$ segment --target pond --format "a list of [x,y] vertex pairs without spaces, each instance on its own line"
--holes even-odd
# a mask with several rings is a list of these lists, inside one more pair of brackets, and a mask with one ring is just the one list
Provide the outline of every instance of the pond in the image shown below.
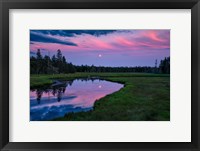
[[117,83],[104,80],[96,79],[76,79],[72,81],[70,81],[60,82],[56,82],[60,84],[54,84],[46,88],[40,88],[38,89],[30,90],[30,120],[33,121],[40,121],[51,120],[59,117],[63,117],[66,114],[72,112],[88,111],[93,109],[94,102],[107,95],[117,91],[121,89],[124,85],[122,84]]

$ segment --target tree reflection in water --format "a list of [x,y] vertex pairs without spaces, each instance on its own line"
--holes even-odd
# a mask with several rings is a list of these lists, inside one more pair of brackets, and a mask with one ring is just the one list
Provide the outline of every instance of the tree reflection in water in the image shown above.
[[32,91],[36,91],[36,99],[38,104],[40,104],[43,93],[49,94],[48,95],[48,100],[49,100],[51,99],[50,94],[52,94],[52,95],[57,97],[57,101],[60,102],[62,99],[64,93],[65,93],[67,85],[70,84],[68,85],[72,85],[73,81],[71,81],[64,86],[63,85],[61,86],[52,87],[48,89],[42,88],[40,88],[32,90]]
[[39,105],[41,100],[41,99],[43,92],[44,91],[38,90],[36,91],[37,97],[37,101]]
[[100,80],[93,77],[93,78],[90,77],[86,79],[80,78],[73,81],[61,81],[55,80],[55,81],[52,85],[46,86],[41,87],[36,89],[31,89],[30,96],[30,120],[33,121],[41,121],[54,119],[60,117],[62,117],[67,114],[73,112],[79,112],[83,111],[85,112],[93,109],[93,106],[96,100],[98,100],[103,97],[116,91],[120,90],[123,86],[124,85],[112,82],[111,82],[104,80]]
[[[36,89],[30,90],[32,91],[36,91],[36,99],[38,104],[40,104],[43,93],[49,94],[48,95],[48,100],[51,100],[50,94],[51,94],[56,97],[57,97],[57,100],[59,103],[62,99],[63,95],[65,92],[68,85],[71,86],[73,83],[73,79],[72,81],[68,81],[64,84],[63,85],[51,86],[47,89],[46,87]],[[98,79],[99,81],[101,80],[97,77],[92,77],[88,78],[84,78],[78,79],[82,81],[87,81],[91,80],[93,83],[93,81]]]

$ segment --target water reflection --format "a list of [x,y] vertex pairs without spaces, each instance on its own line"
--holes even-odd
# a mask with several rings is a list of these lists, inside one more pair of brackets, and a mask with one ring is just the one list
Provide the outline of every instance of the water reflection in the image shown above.
[[73,81],[66,81],[61,84],[54,84],[48,88],[44,88],[34,89],[30,91],[30,120],[33,121],[50,120],[55,118],[64,116],[66,113],[73,112],[87,111],[92,109],[93,106],[95,101],[122,88],[123,86],[122,84],[96,79],[77,79]]

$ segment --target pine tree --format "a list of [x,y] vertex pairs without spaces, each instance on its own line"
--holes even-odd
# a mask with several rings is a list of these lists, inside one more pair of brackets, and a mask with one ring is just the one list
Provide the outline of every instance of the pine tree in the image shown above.
[[43,58],[41,54],[40,49],[38,49],[36,54],[37,64],[37,74],[38,74],[42,73],[43,63]]

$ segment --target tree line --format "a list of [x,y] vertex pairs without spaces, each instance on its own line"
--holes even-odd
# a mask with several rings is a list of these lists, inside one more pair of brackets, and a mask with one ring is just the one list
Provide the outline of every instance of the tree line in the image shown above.
[[31,55],[30,62],[30,70],[31,74],[53,74],[66,73],[85,72],[132,72],[151,73],[160,73],[169,74],[170,72],[170,57],[167,57],[160,61],[160,63],[158,67],[157,64],[157,59],[155,62],[155,67],[144,66],[128,67],[110,67],[98,66],[90,65],[92,66],[84,65],[78,66],[71,63],[68,63],[65,57],[64,55],[63,57],[61,50],[57,50],[57,53],[50,58],[50,57],[46,55],[43,57],[41,53],[40,49],[38,49],[36,55],[36,57],[32,56]]
[[139,67],[111,67],[97,66],[99,67],[92,65],[93,66],[83,65],[81,66],[76,66],[77,73],[78,72],[138,72],[151,73],[155,72],[155,68],[154,67],[142,66],[144,67],[137,66]]
[[30,73],[33,74],[52,74],[69,73],[75,73],[76,71],[75,67],[72,63],[68,63],[66,60],[65,56],[63,56],[61,50],[58,49],[57,52],[57,54],[52,56],[52,58],[46,55],[43,57],[41,53],[40,49],[38,49],[36,55],[36,57],[32,56],[31,55],[30,62]]

